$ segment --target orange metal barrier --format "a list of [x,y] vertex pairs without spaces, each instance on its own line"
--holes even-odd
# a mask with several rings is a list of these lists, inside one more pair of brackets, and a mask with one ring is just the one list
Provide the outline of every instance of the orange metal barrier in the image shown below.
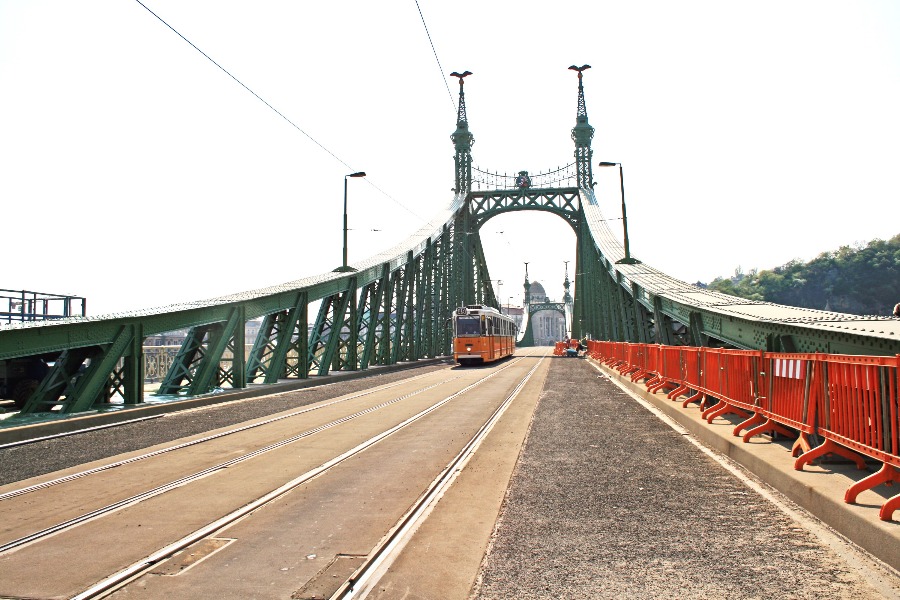
[[[667,395],[672,401],[692,391],[682,407],[699,401],[703,418],[710,423],[718,416],[736,413],[742,420],[732,431],[746,442],[756,435],[773,432],[797,439],[792,449],[797,469],[827,454],[840,455],[853,461],[861,469],[865,468],[864,456],[884,463],[879,471],[853,484],[845,493],[845,502],[854,503],[859,493],[881,484],[900,483],[900,355],[889,357],[766,352],[597,341],[589,341],[588,355],[636,381],[642,379],[651,393],[670,387]],[[895,510],[900,509],[900,493],[883,502],[879,515],[882,520],[890,520]],[[820,436],[825,442],[812,448],[811,436]],[[717,399],[717,403],[707,407],[708,399]]]
[[[757,351],[714,349],[707,348],[705,352],[707,363],[706,379],[703,381],[706,392],[721,401],[703,413],[703,417],[710,423],[717,417],[735,413],[746,422],[757,407],[756,388],[756,375],[758,371],[758,361],[762,352]],[[736,428],[733,435],[738,435],[740,431]]]
[[566,344],[563,340],[555,343],[554,352],[553,351],[554,356],[564,356],[566,351]]
[[[883,462],[880,470],[850,486],[845,494],[845,502],[854,503],[859,493],[884,483],[900,482],[900,449],[898,445],[898,390],[900,386],[900,356],[890,357],[820,355],[819,361],[822,396],[817,406],[816,431],[825,438],[825,443],[800,456],[795,463],[795,468],[802,469],[803,465],[825,454],[832,453],[853,459],[861,470],[866,466],[860,457],[848,452],[848,449]],[[900,494],[896,494],[882,505],[879,515],[882,520],[891,520],[894,511],[900,506]]]
[[668,398],[673,398],[672,394],[686,388],[683,383],[684,381],[684,376],[682,354],[683,347],[673,346],[659,346],[659,354],[660,356],[658,376],[659,381],[652,386],[647,387],[649,391],[654,392],[669,387]]
[[701,410],[705,408],[705,404],[707,396],[702,388],[703,374],[702,363],[703,348],[699,348],[697,352],[686,352],[683,354],[684,366],[683,370],[684,376],[685,391],[693,390],[694,394],[685,399],[682,404],[682,408],[687,408],[688,405],[694,402],[698,402]]

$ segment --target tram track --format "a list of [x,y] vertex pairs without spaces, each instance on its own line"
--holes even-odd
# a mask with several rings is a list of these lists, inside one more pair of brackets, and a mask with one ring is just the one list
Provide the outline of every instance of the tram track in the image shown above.
[[531,378],[540,365],[543,356],[526,374],[502,403],[490,416],[466,444],[460,452],[452,459],[412,506],[364,560],[362,565],[331,595],[329,600],[364,599],[377,583],[380,577],[389,567],[418,526],[424,520],[445,491],[449,488],[475,452]]
[[[91,475],[122,466],[201,444],[260,427],[283,420],[307,414],[314,411],[381,392],[428,376],[428,373],[404,380],[387,384],[322,403],[246,425],[231,428],[221,432],[132,457],[112,462],[96,467],[40,483],[13,490],[0,494],[0,501],[19,496],[65,483]],[[94,431],[99,428],[91,428],[73,432],[69,432],[52,436],[45,436],[37,440],[43,440],[69,436],[82,432]],[[457,378],[449,378],[440,383],[446,383]],[[166,415],[158,415],[150,418],[160,418]]]
[[[76,597],[87,598],[99,597],[148,570],[161,560],[256,510],[320,475],[445,405],[454,399],[469,392],[522,360],[516,359],[481,377],[458,391],[448,395],[406,419],[308,471],[240,508],[220,518],[105,579]],[[294,435],[263,447],[163,484],[6,543],[0,546],[0,557],[86,522],[95,520],[204,478],[216,472],[332,428],[458,379],[460,374],[423,387]],[[383,391],[400,384],[399,382],[298,411],[249,425],[235,428],[199,439],[119,461],[3,494],[0,499],[8,499],[85,477],[103,471],[185,447],[209,441],[265,424],[303,414],[355,398]]]
[[[250,452],[185,476],[130,497],[89,512],[0,546],[0,555],[12,550],[56,533],[136,504],[206,477],[216,472],[258,457],[274,450],[345,423],[354,419],[442,385],[457,378],[451,378],[357,412]],[[55,481],[57,485],[71,479],[61,478]],[[222,436],[210,436],[202,441],[209,441]],[[148,458],[155,453],[144,455],[140,459]],[[237,432],[231,430],[228,434]],[[130,461],[121,461],[125,464]]]

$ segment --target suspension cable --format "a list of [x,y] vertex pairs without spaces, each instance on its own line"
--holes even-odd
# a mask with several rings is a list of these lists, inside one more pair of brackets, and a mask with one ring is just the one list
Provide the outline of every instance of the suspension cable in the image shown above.
[[[314,138],[246,85],[199,48],[147,6],[140,0],[134,0],[168,28],[241,86],[298,131],[343,165],[349,170],[354,170],[351,166]],[[379,192],[422,221],[428,221],[383,190],[366,178],[366,182]]]
[[444,82],[450,99],[454,114],[457,112],[457,106],[446,78],[445,73],[439,59],[429,31],[419,4],[418,0],[415,0],[416,5],[426,33],[439,69],[441,77]]
[[153,11],[139,0],[134,0],[162,23],[206,58],[246,90],[249,92],[288,123],[342,164],[349,169],[353,168],[315,139],[287,117],[275,108],[268,102],[251,89],[199,48]]

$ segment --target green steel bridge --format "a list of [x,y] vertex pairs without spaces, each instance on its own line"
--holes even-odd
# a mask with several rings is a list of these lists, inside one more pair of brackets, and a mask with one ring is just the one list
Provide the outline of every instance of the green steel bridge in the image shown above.
[[[489,219],[509,211],[545,211],[561,217],[572,227],[576,238],[575,295],[567,305],[533,305],[531,309],[569,311],[572,337],[676,345],[711,346],[787,352],[892,355],[900,353],[900,320],[875,316],[859,316],[751,301],[702,289],[669,276],[630,255],[626,232],[623,245],[609,228],[593,192],[591,141],[595,132],[588,120],[583,83],[584,66],[578,68],[577,111],[572,133],[575,160],[565,168],[533,175],[524,172],[508,177],[474,169],[471,151],[474,138],[465,114],[464,75],[453,73],[459,80],[458,122],[451,138],[455,148],[455,188],[450,204],[410,237],[385,252],[339,270],[219,298],[121,314],[0,325],[0,374],[12,372],[14,365],[39,362],[45,368],[31,382],[21,413],[71,414],[145,402],[143,342],[148,336],[185,329],[187,334],[155,395],[172,399],[204,395],[220,388],[240,388],[397,363],[450,354],[451,334],[446,322],[454,307],[477,302],[499,307],[478,232]],[[258,319],[262,322],[255,339],[245,339],[245,322]],[[522,343],[532,340],[527,320]]]

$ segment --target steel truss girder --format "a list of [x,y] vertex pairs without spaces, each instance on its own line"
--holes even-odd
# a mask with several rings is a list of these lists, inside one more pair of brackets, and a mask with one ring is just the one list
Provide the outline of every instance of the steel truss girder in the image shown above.
[[[491,216],[515,210],[540,210],[556,214],[568,221],[577,234],[573,335],[624,341],[654,341],[784,351],[885,355],[900,354],[900,322],[884,317],[863,317],[754,302],[705,290],[670,277],[645,264],[622,264],[623,246],[610,231],[591,190],[563,189],[457,193],[451,205],[419,232],[393,250],[353,266],[355,273],[326,273],[261,290],[156,310],[99,317],[68,318],[52,322],[0,325],[0,360],[39,358],[53,365],[25,406],[25,413],[57,408],[65,413],[94,409],[120,395],[128,405],[143,402],[142,343],[146,336],[177,330],[190,332],[160,388],[160,394],[197,395],[224,384],[242,388],[250,381],[274,381],[283,376],[307,377],[310,373],[408,361],[445,352],[450,343],[444,320],[455,305],[475,303],[498,305],[477,231]],[[248,359],[244,361],[244,323],[262,317],[263,325]],[[311,338],[307,339],[308,304],[321,300],[322,306]],[[222,362],[229,349],[233,357]]]
[[110,344],[64,350],[55,360],[52,368],[26,403],[22,410],[25,414],[50,411],[56,408],[61,415],[89,410],[94,404],[108,402],[114,393],[119,393],[127,404],[133,404],[139,401],[142,382],[142,361],[140,344],[135,342],[140,339],[139,326],[121,326],[119,333]]
[[448,302],[449,281],[448,276],[451,271],[449,263],[452,259],[452,244],[450,228],[445,226],[443,234],[426,250],[418,288],[417,305],[417,314],[421,319],[416,328],[421,334],[419,356],[433,357],[447,354],[450,350],[449,338],[447,334],[446,321],[449,317],[450,309]]
[[354,370],[358,369],[357,350],[357,330],[356,278],[350,277],[347,289],[323,299],[321,303],[310,341],[310,372],[317,371],[318,375],[327,375],[330,370]]
[[[289,377],[304,378],[308,377],[309,361],[308,332],[308,295],[304,292],[299,292],[294,306],[289,309],[269,314],[264,317],[258,334],[247,361],[246,374],[246,381],[251,383],[262,377],[264,383],[270,384]],[[289,361],[292,353],[295,360]]]
[[[900,326],[888,318],[858,316],[785,306],[743,299],[707,290],[675,279],[645,264],[625,264],[617,262],[625,257],[623,247],[609,230],[591,192],[582,191],[586,225],[599,262],[597,276],[605,291],[604,298],[614,306],[610,332],[604,338],[619,341],[639,341],[644,332],[652,330],[655,338],[681,344],[775,351],[818,352],[849,354],[891,355],[900,353]],[[597,337],[597,331],[587,332]]]
[[500,308],[499,301],[494,292],[486,260],[481,242],[480,235],[475,235],[474,240],[474,286],[476,291],[474,301],[477,304],[482,304],[492,306],[498,309]]
[[359,331],[357,336],[360,345],[359,352],[359,368],[364,370],[371,364],[383,364],[388,353],[390,338],[390,273],[387,265],[383,265],[382,276],[376,281],[365,286],[361,293],[357,312],[359,316]]
[[[241,384],[245,379],[244,372],[244,325],[245,321],[243,307],[236,306],[231,309],[228,320],[191,328],[188,333],[160,386],[157,394],[162,395],[181,395],[194,396],[207,393],[227,383],[235,384],[235,373],[240,373],[237,383]],[[225,351],[231,349],[232,356],[229,367],[223,368],[221,364]]]

